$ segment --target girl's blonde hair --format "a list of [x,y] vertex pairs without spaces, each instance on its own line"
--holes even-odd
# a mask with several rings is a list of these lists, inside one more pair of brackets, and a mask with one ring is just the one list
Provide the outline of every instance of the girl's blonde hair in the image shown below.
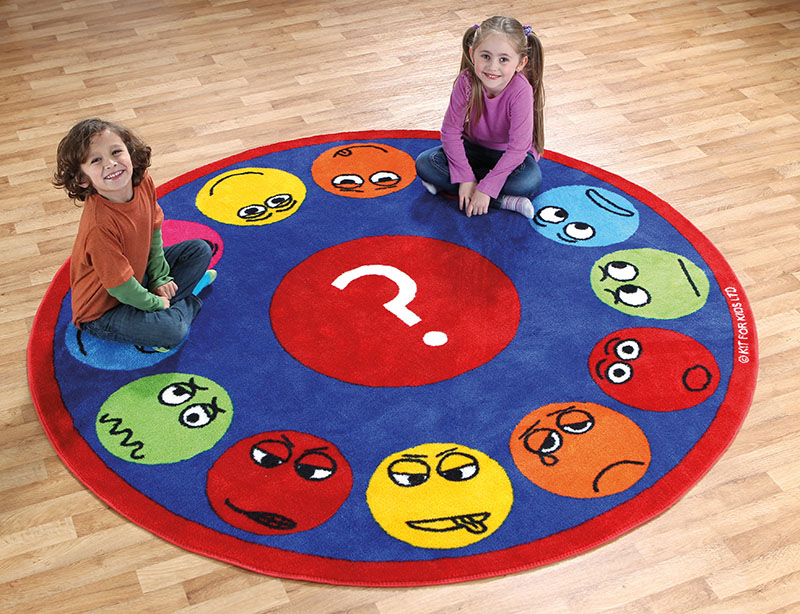
[[151,148],[129,129],[114,123],[95,118],[89,118],[81,121],[74,125],[58,145],[56,161],[57,166],[53,179],[53,185],[58,188],[63,188],[71,199],[83,201],[90,195],[97,192],[81,171],[81,164],[85,162],[88,155],[92,138],[105,130],[110,130],[122,139],[130,155],[133,168],[132,182],[135,187],[139,185],[151,161]]
[[465,116],[466,134],[471,134],[471,126],[477,124],[483,112],[483,87],[475,71],[473,62],[470,56],[470,50],[478,46],[483,39],[494,34],[504,35],[513,49],[520,55],[528,58],[526,65],[521,71],[533,87],[533,109],[534,125],[532,140],[535,149],[541,154],[544,148],[544,130],[543,111],[545,103],[544,87],[542,82],[543,64],[543,50],[540,40],[530,28],[524,28],[516,19],[502,16],[494,16],[484,21],[478,27],[470,26],[462,36],[462,56],[459,74],[468,69],[472,83],[470,100],[468,102]]

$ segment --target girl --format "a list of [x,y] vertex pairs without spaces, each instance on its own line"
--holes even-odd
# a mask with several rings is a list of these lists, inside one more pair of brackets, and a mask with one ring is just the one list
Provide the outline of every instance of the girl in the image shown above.
[[466,30],[462,40],[462,57],[460,73],[455,82],[441,129],[442,146],[421,153],[416,162],[418,175],[431,193],[439,191],[458,195],[459,207],[468,216],[485,214],[490,204],[517,211],[531,219],[535,213],[530,199],[537,193],[542,180],[538,163],[544,146],[543,129],[544,92],[542,83],[543,55],[540,41],[528,25],[524,27],[514,18],[496,16]]
[[115,124],[97,119],[89,119],[77,123],[59,143],[53,185],[65,190],[70,197],[85,202],[70,262],[71,301],[75,326],[102,339],[150,347],[164,352],[182,341],[203,302],[195,295],[216,278],[216,271],[207,270],[212,254],[210,244],[201,240],[188,241],[163,249],[161,229],[164,214],[157,202],[154,183],[146,172],[150,164],[150,148],[128,130]]

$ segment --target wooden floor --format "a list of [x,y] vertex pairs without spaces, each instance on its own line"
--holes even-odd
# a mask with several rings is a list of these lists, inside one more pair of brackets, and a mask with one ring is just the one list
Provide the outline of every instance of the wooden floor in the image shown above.
[[[0,429],[0,612],[178,612],[406,614],[441,613],[667,614],[800,613],[800,72],[800,4],[795,0],[519,0],[462,3],[451,0],[1,0],[0,5]],[[330,132],[391,128],[438,129],[458,63],[458,42],[463,28],[498,12],[534,25],[546,49],[547,147],[619,174],[665,199],[707,234],[733,266],[751,301],[757,319],[761,358],[759,387],[744,427],[726,454],[686,497],[654,521],[596,550],[556,564],[506,577],[445,587],[385,589],[334,587],[265,577],[183,551],[124,520],[75,480],[56,456],[37,419],[26,384],[25,347],[34,314],[52,276],[68,256],[81,210],[49,185],[57,141],[77,119],[102,116],[134,127],[154,149],[153,177],[158,184],[210,161],[272,142]]]

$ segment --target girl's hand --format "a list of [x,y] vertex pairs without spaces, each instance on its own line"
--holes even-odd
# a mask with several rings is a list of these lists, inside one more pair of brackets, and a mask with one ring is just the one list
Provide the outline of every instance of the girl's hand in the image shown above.
[[477,184],[474,182],[464,182],[459,184],[459,209],[462,210],[469,206],[473,193]]
[[154,289],[153,293],[163,298],[170,299],[174,297],[178,289],[177,285],[173,280]]
[[473,194],[466,209],[466,213],[469,218],[472,215],[482,215],[488,212],[490,201],[490,196],[476,189]]

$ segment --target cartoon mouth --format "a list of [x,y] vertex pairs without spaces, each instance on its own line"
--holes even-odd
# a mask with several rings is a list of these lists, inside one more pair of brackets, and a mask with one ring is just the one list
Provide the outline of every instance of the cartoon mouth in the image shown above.
[[485,522],[491,514],[488,512],[460,515],[427,520],[407,521],[406,524],[414,529],[431,532],[446,532],[464,529],[470,533],[475,534],[482,534],[489,530]]
[[105,425],[110,424],[109,434],[113,436],[121,436],[122,440],[118,444],[123,448],[130,448],[129,453],[130,458],[134,460],[141,460],[146,457],[141,451],[144,447],[144,442],[133,438],[133,431],[129,428],[120,428],[123,422],[121,418],[111,417],[107,412],[98,417],[98,422]]
[[595,478],[593,482],[593,491],[596,493],[600,493],[599,483],[602,478],[611,470],[624,465],[644,466],[646,463],[639,461],[627,460],[623,460],[611,464],[600,471]]
[[683,384],[686,389],[691,392],[700,392],[706,390],[711,383],[713,378],[712,374],[705,366],[699,365],[695,365],[684,372],[682,379]]
[[224,504],[236,513],[243,515],[255,522],[274,530],[291,530],[296,528],[297,524],[294,520],[279,514],[271,512],[245,510],[236,506],[227,498]]
[[693,280],[683,260],[678,258],[678,262],[685,277],[692,288],[694,293],[698,297],[702,296],[700,292]]

